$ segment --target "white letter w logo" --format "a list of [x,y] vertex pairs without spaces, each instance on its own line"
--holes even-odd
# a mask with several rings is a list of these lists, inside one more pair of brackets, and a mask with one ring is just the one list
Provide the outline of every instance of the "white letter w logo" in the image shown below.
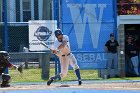
[[[83,42],[85,31],[85,27],[87,22],[89,25],[90,32],[92,41],[93,47],[96,48],[98,47],[98,43],[100,31],[101,24],[103,13],[103,11],[106,6],[106,4],[98,4],[98,6],[95,4],[84,4],[83,6],[80,4],[67,4],[67,5],[70,9],[71,14],[73,23],[74,24],[74,28],[78,44],[78,47],[81,48],[82,48]],[[80,8],[82,8],[82,6],[85,10],[84,15],[82,20],[82,18],[80,14],[81,14],[80,12]],[[96,8],[99,8],[100,9],[99,13],[99,17],[96,16]]]

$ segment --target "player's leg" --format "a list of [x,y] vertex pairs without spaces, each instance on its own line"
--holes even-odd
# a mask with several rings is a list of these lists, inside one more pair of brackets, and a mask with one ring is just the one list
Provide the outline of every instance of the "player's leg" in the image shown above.
[[52,77],[47,81],[47,85],[49,85],[55,80],[58,78],[61,78],[59,73],[58,75],[56,75]]
[[70,60],[70,64],[73,68],[75,71],[75,73],[78,79],[78,84],[81,85],[82,84],[80,72],[80,69],[77,63],[77,61],[73,54],[72,54],[69,56],[68,57]]
[[111,70],[112,63],[113,61],[113,57],[112,53],[108,53],[108,55],[107,53],[108,57],[107,70],[107,77],[110,78]]
[[62,59],[61,70],[61,75],[60,73],[61,77],[62,78],[63,78],[67,76],[69,64],[69,59],[67,57],[63,57]]
[[114,72],[116,77],[118,77],[118,54],[116,53],[114,54],[113,54],[114,66],[115,72]]
[[136,57],[132,57],[131,60],[134,67],[135,74],[136,73],[139,77],[138,67],[139,65],[138,56],[134,56]]
[[11,78],[9,75],[4,75],[6,74],[0,76],[2,76],[2,82],[1,87],[10,87],[9,82],[10,84]]
[[51,77],[47,83],[47,85],[49,85],[55,80],[59,78],[63,78],[67,75],[69,63],[68,59],[67,59],[64,57],[60,59],[61,70],[61,74],[60,72],[59,74],[52,77]]

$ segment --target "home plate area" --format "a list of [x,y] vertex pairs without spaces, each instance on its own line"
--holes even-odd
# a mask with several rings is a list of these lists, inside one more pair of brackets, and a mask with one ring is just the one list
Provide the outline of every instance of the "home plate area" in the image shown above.
[[25,83],[21,84],[17,83],[13,83],[12,82],[11,87],[3,88],[0,89],[0,93],[140,93],[140,82],[136,81],[116,81],[118,82],[114,81],[83,81],[83,83],[80,87],[77,83],[77,81],[70,81],[68,82],[55,82],[53,83],[49,86],[47,86],[46,82],[36,83]]

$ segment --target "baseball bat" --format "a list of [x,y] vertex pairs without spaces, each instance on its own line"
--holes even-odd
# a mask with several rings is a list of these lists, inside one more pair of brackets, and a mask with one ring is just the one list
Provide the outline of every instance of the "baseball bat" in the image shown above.
[[21,63],[20,66],[24,66],[25,65],[25,61],[22,65]]
[[41,44],[50,50],[52,49],[50,48],[49,48],[45,42],[41,42]]

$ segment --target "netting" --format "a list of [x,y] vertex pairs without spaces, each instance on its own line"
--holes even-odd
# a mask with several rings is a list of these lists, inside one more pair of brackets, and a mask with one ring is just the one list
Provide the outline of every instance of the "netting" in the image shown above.
[[[47,80],[49,77],[49,70],[42,70],[44,67],[44,69],[50,65],[46,66],[43,62],[43,67],[42,69],[41,63],[42,61],[40,60],[45,60],[47,59],[43,58],[44,54],[42,53],[31,53],[33,54],[24,53],[29,51],[29,30],[28,21],[33,20],[51,20],[52,18],[52,12],[53,2],[50,0],[7,0],[0,0],[0,49],[1,51],[4,50],[8,51],[11,57],[10,61],[14,64],[18,65],[22,64],[26,63],[25,64],[23,67],[25,70],[22,76],[14,69],[9,69],[9,73],[12,77],[13,78],[13,82],[34,81],[40,81],[44,79],[41,77],[47,77]],[[49,55],[49,54],[50,53],[46,54]],[[52,62],[53,64],[55,63],[53,62]],[[42,74],[45,73],[47,74]]]

